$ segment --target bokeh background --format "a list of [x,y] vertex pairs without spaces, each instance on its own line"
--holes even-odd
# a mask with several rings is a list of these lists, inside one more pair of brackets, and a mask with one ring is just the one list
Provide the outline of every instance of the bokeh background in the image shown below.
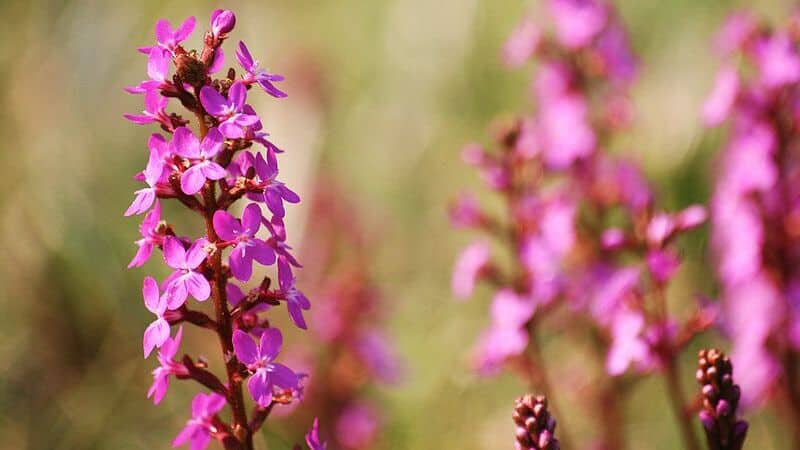
[[[486,322],[486,289],[465,305],[454,302],[449,291],[450,268],[457,250],[471,238],[468,232],[452,232],[446,220],[446,203],[460,190],[478,186],[478,177],[459,162],[458,149],[468,141],[486,142],[490,120],[528,107],[528,71],[506,71],[498,57],[502,42],[526,11],[538,11],[539,3],[514,0],[283,0],[240,2],[182,1],[1,1],[0,5],[0,270],[0,449],[165,449],[185,421],[194,387],[175,382],[167,399],[156,408],[145,397],[154,361],[141,360],[141,332],[151,319],[139,296],[141,279],[147,271],[163,277],[165,269],[155,261],[139,271],[124,269],[134,251],[138,220],[122,218],[136,184],[131,175],[146,163],[146,138],[152,130],[125,122],[121,114],[140,110],[142,100],[121,90],[145,78],[145,58],[134,50],[153,41],[153,23],[160,17],[175,23],[192,14],[204,28],[209,12],[218,6],[235,10],[238,20],[233,39],[242,39],[267,67],[286,76],[289,99],[254,101],[275,141],[288,151],[282,158],[283,178],[307,199],[320,173],[335,180],[373,232],[371,270],[387,304],[387,329],[405,363],[405,379],[400,385],[371,392],[386,417],[386,426],[376,449],[499,449],[512,447],[511,404],[527,388],[511,374],[483,380],[469,370],[469,349]],[[745,5],[763,16],[780,19],[791,1],[625,0],[616,2],[643,65],[633,93],[638,119],[632,132],[615,143],[620,151],[642,163],[668,209],[708,200],[713,157],[722,137],[702,129],[697,115],[716,68],[708,42],[728,11]],[[677,431],[658,378],[638,384],[627,406],[631,449],[678,449]],[[690,260],[672,296],[677,305],[695,291],[715,294],[704,229],[683,244]],[[571,389],[568,364],[554,363],[553,378],[565,394],[562,421],[578,435],[592,436],[579,390]],[[762,449],[789,449],[788,433],[781,433],[769,412],[753,417],[751,441]],[[310,211],[306,202],[289,210],[293,243],[302,250],[301,235]],[[556,333],[544,337],[546,356],[555,361],[573,349]],[[216,361],[215,344],[198,334],[189,336],[187,347]],[[275,424],[266,433],[269,449],[282,449],[295,439]],[[687,386],[691,384],[694,343],[684,362]],[[309,346],[308,336],[293,334],[287,341]],[[175,209],[170,221],[185,223]]]

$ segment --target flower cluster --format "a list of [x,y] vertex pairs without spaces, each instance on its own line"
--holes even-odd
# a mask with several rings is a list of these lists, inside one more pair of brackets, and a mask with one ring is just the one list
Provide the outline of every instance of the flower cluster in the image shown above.
[[[396,383],[401,377],[400,364],[388,340],[380,328],[384,309],[382,294],[372,279],[369,238],[354,207],[348,203],[336,183],[323,177],[311,201],[310,221],[305,231],[303,260],[313,262],[313,269],[304,271],[304,284],[314,292],[315,307],[311,315],[311,330],[319,342],[318,349],[309,357],[311,380],[307,386],[303,410],[331,424],[330,443],[337,448],[357,450],[376,447],[383,421],[380,410],[369,398],[367,391],[375,385],[388,385]],[[325,380],[317,384],[312,380]]]
[[696,378],[701,387],[702,401],[703,405],[699,417],[706,434],[709,450],[741,450],[744,442],[748,427],[747,423],[736,418],[737,409],[741,394],[740,387],[733,382],[733,369],[730,359],[717,349],[700,350],[698,357],[698,367]]
[[[153,372],[153,383],[147,395],[157,404],[165,397],[171,378],[195,380],[211,392],[197,394],[192,403],[192,418],[174,440],[175,447],[188,442],[192,449],[204,449],[213,438],[229,449],[253,449],[253,436],[276,405],[295,402],[303,391],[297,373],[277,361],[282,345],[282,333],[271,325],[264,313],[284,302],[295,325],[306,328],[303,312],[311,307],[308,300],[295,286],[293,269],[301,266],[292,255],[283,223],[284,203],[299,203],[299,196],[278,180],[277,154],[282,151],[268,140],[260,118],[247,102],[248,91],[255,85],[276,98],[286,95],[273,84],[283,79],[260,68],[242,41],[235,54],[244,74],[239,78],[232,67],[221,79],[212,78],[226,64],[222,46],[237,21],[232,11],[216,10],[211,14],[210,29],[202,37],[202,50],[186,50],[183,45],[195,28],[195,19],[190,17],[175,29],[164,19],[155,26],[156,45],[138,49],[147,56],[148,79],[126,90],[144,97],[143,113],[124,116],[136,124],[158,124],[164,133],[153,133],[148,141],[149,157],[145,169],[135,177],[146,186],[136,191],[134,200],[124,215],[145,214],[137,252],[129,267],[142,266],[158,248],[171,272],[161,283],[148,275],[142,289],[145,307],[157,317],[144,332],[143,347],[146,358],[157,348],[159,365]],[[218,335],[226,373],[222,379],[211,372],[205,359],[177,358],[183,332],[182,324],[172,337],[171,328],[184,323],[207,329]],[[161,201],[176,200],[200,216],[206,232],[200,237],[182,236],[162,218]],[[277,265],[279,284],[273,287],[268,277],[246,294],[231,278],[245,284],[252,279],[254,261],[264,266]],[[255,405],[251,415],[246,412],[242,384],[246,384]],[[167,108],[171,101],[180,103],[194,123]],[[239,216],[231,212],[237,201],[245,198],[251,201]],[[212,317],[194,307],[210,300],[214,312]],[[308,443],[314,449],[324,448],[314,430]],[[220,413],[228,404],[232,421],[226,422]],[[262,225],[266,230],[267,238],[258,236]]]
[[[495,288],[490,310],[491,323],[477,343],[477,368],[483,373],[493,373],[505,366],[516,367],[553,401],[535,335],[543,320],[559,309],[573,315],[567,326],[588,326],[600,339],[600,351],[605,357],[604,371],[611,377],[663,371],[668,379],[676,413],[681,416],[685,431],[691,434],[689,418],[683,411],[684,398],[678,383],[677,356],[691,338],[711,325],[715,316],[713,308],[700,305],[686,318],[668,315],[666,289],[682,263],[675,242],[680,235],[705,223],[706,210],[697,204],[676,213],[659,212],[652,192],[636,164],[610,154],[612,137],[631,123],[633,114],[627,91],[638,69],[621,22],[610,4],[603,1],[552,0],[548,3],[555,31],[547,34],[528,18],[515,30],[503,49],[504,62],[515,68],[533,57],[538,61],[532,89],[536,111],[495,129],[496,152],[472,143],[462,151],[463,160],[477,168],[485,184],[505,201],[505,217],[499,220],[483,210],[473,196],[464,193],[451,208],[450,217],[455,226],[478,229],[499,241],[513,257],[509,268],[487,239],[479,239],[468,246],[457,259],[453,276],[453,292],[459,299],[469,297],[478,281],[486,281]],[[604,436],[606,448],[619,448],[618,436]],[[607,376],[592,386],[615,389],[615,383]],[[618,393],[597,393],[598,398],[619,398]],[[613,424],[598,427],[610,433],[621,428]],[[618,416],[602,413],[604,419]]]
[[555,435],[556,422],[548,410],[547,399],[543,396],[526,395],[516,400],[513,415],[513,420],[516,426],[516,450],[560,450],[559,442]]
[[739,365],[738,380],[743,389],[743,406],[754,406],[771,398],[785,399],[795,416],[795,427],[800,421],[800,378],[795,364],[800,354],[800,241],[800,195],[797,120],[800,88],[800,16],[793,14],[785,28],[775,29],[760,25],[750,14],[738,13],[730,17],[717,37],[715,47],[723,62],[716,78],[714,89],[704,105],[703,116],[708,127],[727,123],[728,137],[719,158],[715,187],[711,204],[712,222],[712,248],[716,257],[716,267],[722,287],[723,329],[733,342],[731,354]]

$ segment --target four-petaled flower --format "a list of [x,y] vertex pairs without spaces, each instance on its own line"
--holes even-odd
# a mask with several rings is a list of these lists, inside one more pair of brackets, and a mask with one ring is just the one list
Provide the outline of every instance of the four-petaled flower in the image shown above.
[[210,297],[210,286],[208,280],[199,272],[195,270],[205,259],[207,255],[205,247],[209,242],[204,238],[198,239],[187,251],[179,239],[169,236],[165,238],[163,253],[167,265],[175,270],[164,282],[165,290],[164,295],[167,301],[168,308],[172,310],[179,308],[185,301],[189,294],[199,301],[204,301]]
[[220,210],[215,213],[213,219],[214,229],[221,239],[232,243],[235,247],[229,257],[231,271],[236,278],[241,281],[248,281],[252,274],[252,263],[254,259],[265,266],[275,263],[276,257],[272,248],[264,241],[255,237],[261,225],[261,209],[256,203],[251,203],[244,210],[241,221],[237,219],[227,212]]
[[173,360],[180,345],[182,334],[182,327],[179,328],[174,338],[168,337],[161,346],[158,353],[158,358],[160,366],[152,371],[153,378],[153,382],[148,391],[147,397],[153,399],[154,404],[160,403],[166,393],[169,386],[169,377],[172,375],[180,375],[185,376],[189,373],[186,367],[182,364]]
[[296,389],[298,384],[298,377],[292,370],[281,364],[273,362],[280,351],[282,344],[282,336],[279,330],[275,328],[269,328],[263,331],[258,346],[247,333],[241,330],[236,330],[233,335],[233,344],[236,357],[253,373],[248,381],[248,388],[253,398],[260,407],[267,407],[272,401],[273,385],[283,389]]
[[278,259],[278,275],[281,292],[287,303],[287,308],[293,321],[299,328],[303,329],[307,328],[302,311],[310,309],[311,304],[307,297],[295,287],[296,281],[286,257],[280,256]]
[[160,296],[157,281],[148,275],[143,282],[143,287],[142,291],[146,308],[151,312],[156,315],[156,320],[149,325],[144,332],[143,343],[144,357],[147,358],[154,348],[162,346],[170,336],[170,326],[163,316],[167,308],[167,304],[166,299]]
[[245,136],[245,128],[255,125],[259,120],[256,115],[248,114],[244,112],[247,94],[247,88],[244,82],[238,81],[231,86],[228,92],[228,99],[224,97],[212,87],[206,85],[201,89],[200,96],[201,103],[208,113],[220,120],[219,129],[225,137],[233,139],[241,138]]
[[175,130],[172,145],[174,153],[189,160],[191,165],[181,176],[180,182],[182,191],[188,195],[193,195],[200,191],[207,180],[218,180],[225,177],[226,173],[225,169],[212,160],[222,150],[224,143],[224,136],[215,128],[210,129],[201,143],[188,127],[180,127]]
[[249,84],[254,82],[258,84],[263,88],[265,92],[277,98],[287,97],[287,94],[276,87],[273,82],[283,81],[284,77],[277,74],[269,74],[266,70],[259,67],[259,62],[252,57],[246,45],[240,41],[236,53],[236,58],[243,68],[247,73],[243,81]]
[[208,394],[202,393],[197,394],[194,398],[191,405],[192,417],[181,431],[175,438],[173,442],[173,447],[177,447],[189,441],[191,450],[202,450],[206,448],[210,442],[212,435],[218,431],[214,423],[214,416],[226,405],[226,400],[224,396],[213,392]]
[[259,180],[257,185],[263,189],[263,199],[272,213],[279,217],[284,217],[285,213],[283,201],[291,203],[299,203],[300,199],[296,193],[287,187],[281,182],[276,179],[278,174],[277,158],[273,152],[267,152],[266,160],[260,153],[255,156],[254,163],[255,170]]
[[196,20],[193,16],[189,16],[179,27],[173,30],[170,23],[164,19],[159,20],[155,26],[155,33],[158,43],[156,48],[160,48],[172,53],[174,53],[175,48],[191,34],[194,29]]

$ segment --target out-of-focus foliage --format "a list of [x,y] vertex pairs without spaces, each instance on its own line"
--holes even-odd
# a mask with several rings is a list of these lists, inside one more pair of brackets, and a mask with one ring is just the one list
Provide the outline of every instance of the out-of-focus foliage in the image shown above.
[[[186,419],[189,392],[177,385],[161,406],[154,408],[145,397],[153,362],[140,359],[140,335],[149,318],[138,294],[142,273],[124,269],[134,250],[137,222],[121,217],[135,183],[128,175],[143,164],[147,130],[128,125],[120,115],[141,109],[141,99],[121,90],[143,79],[145,57],[132,49],[152,41],[152,22],[163,17],[174,22],[192,14],[203,20],[214,7],[235,8],[242,36],[267,67],[286,76],[289,99],[256,105],[279,146],[287,149],[284,171],[303,196],[311,189],[310,177],[319,167],[338,179],[371,221],[382,225],[373,249],[375,279],[393,302],[389,329],[408,365],[405,383],[381,395],[388,428],[382,442],[390,449],[499,449],[513,446],[512,401],[527,388],[509,375],[487,381],[474,377],[466,362],[471,341],[486,322],[482,301],[456,306],[448,289],[452,258],[470,236],[450,231],[444,205],[461,188],[479,182],[459,161],[458,151],[465,141],[486,139],[486,126],[494,117],[530,107],[526,72],[506,72],[498,57],[503,40],[526,11],[535,12],[540,5],[512,0],[280,0],[263,2],[155,1],[5,1],[0,4],[0,137],[0,244],[3,258],[0,267],[0,449],[144,449],[164,447]],[[633,133],[615,143],[618,150],[638,157],[658,186],[667,206],[674,208],[708,200],[713,155],[720,141],[718,132],[706,133],[699,122],[700,106],[711,85],[715,63],[709,52],[709,40],[729,9],[745,5],[769,17],[780,17],[790,1],[656,1],[624,0],[617,3],[644,66],[633,94],[639,117]],[[677,432],[660,391],[663,385],[656,379],[639,385],[627,410],[632,449],[676,449]],[[702,232],[684,248],[691,260],[681,275],[707,293],[715,293]],[[789,449],[789,443],[774,431],[774,418],[765,413],[752,420],[749,440],[766,449]],[[544,340],[547,356],[570,352],[569,342]],[[572,435],[591,432],[591,425],[564,418],[558,422],[574,429]],[[556,365],[553,378],[568,389],[570,367]],[[189,334],[185,344],[197,354],[208,341]],[[301,226],[310,210],[301,204],[289,219]],[[579,407],[580,392],[569,390],[564,409]],[[264,433],[271,449],[289,448],[283,437],[275,439]],[[693,374],[690,351],[684,362],[687,386]],[[675,297],[692,293],[687,289],[671,291]]]

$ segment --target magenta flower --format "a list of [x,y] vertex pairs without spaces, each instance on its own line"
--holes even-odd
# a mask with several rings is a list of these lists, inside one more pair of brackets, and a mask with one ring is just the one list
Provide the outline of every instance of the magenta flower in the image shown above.
[[190,35],[194,29],[196,21],[194,17],[188,17],[180,26],[173,30],[171,25],[167,20],[163,19],[159,20],[155,26],[155,33],[159,47],[171,53],[174,53],[176,47]]
[[156,187],[162,175],[163,167],[162,163],[151,154],[147,166],[143,173],[144,179],[148,187],[135,191],[135,198],[124,214],[126,216],[137,215],[143,213],[149,209],[156,200]]
[[158,231],[161,221],[160,217],[161,211],[160,204],[156,199],[154,208],[148,212],[139,228],[142,238],[134,242],[139,247],[135,255],[128,265],[128,268],[142,266],[150,257],[155,246],[163,244],[164,238]]
[[366,404],[362,403],[356,403],[347,406],[340,414],[335,425],[336,433],[338,441],[346,448],[353,449],[362,449],[371,448],[375,440],[379,424],[377,412],[373,408]]
[[327,443],[321,441],[319,434],[319,419],[315,418],[311,429],[306,435],[306,442],[310,450],[327,450]]
[[212,435],[216,434],[218,430],[214,423],[214,417],[226,405],[226,400],[224,396],[216,393],[199,393],[194,397],[191,407],[192,417],[187,423],[180,433],[176,436],[172,444],[173,447],[178,447],[189,441],[191,450],[202,450],[206,448],[210,442]]
[[197,239],[187,251],[181,241],[174,237],[166,236],[163,251],[166,264],[175,270],[164,282],[165,289],[164,296],[166,296],[168,308],[172,310],[179,308],[185,301],[188,295],[192,295],[197,301],[205,301],[210,295],[210,284],[203,274],[195,270],[207,257],[205,246],[209,244],[205,238]]
[[236,18],[233,12],[229,10],[216,9],[212,12],[210,20],[211,30],[212,35],[217,39],[224,37],[233,30],[236,23]]
[[169,377],[172,375],[184,376],[188,375],[188,371],[184,365],[175,361],[174,358],[180,345],[182,334],[182,327],[179,328],[174,338],[168,337],[162,344],[158,353],[158,358],[160,366],[153,370],[152,374],[154,379],[152,384],[148,391],[147,397],[153,399],[154,404],[159,404],[163,398],[169,386]]
[[739,91],[739,77],[736,68],[731,66],[727,66],[719,70],[716,77],[713,90],[704,104],[703,109],[703,120],[707,126],[717,126],[727,119],[733,107]]
[[649,346],[642,336],[645,325],[644,317],[637,311],[623,309],[616,314],[612,325],[612,344],[606,359],[606,369],[609,374],[614,376],[623,374],[631,364],[637,364],[640,369],[648,367],[651,363]]
[[287,308],[294,323],[301,329],[306,329],[306,323],[302,311],[310,309],[311,304],[306,296],[296,288],[296,280],[293,275],[288,261],[285,256],[278,257],[278,275],[281,294],[287,303]]
[[788,35],[779,33],[766,38],[762,38],[757,44],[755,50],[755,55],[757,64],[760,71],[761,80],[767,88],[779,88],[786,85],[797,82],[800,78],[800,56],[797,51],[794,43]]
[[565,47],[573,49],[587,46],[605,26],[609,17],[609,12],[607,8],[601,1],[595,0],[550,0],[549,5],[554,21],[558,38]]
[[235,247],[229,258],[231,271],[236,278],[241,281],[248,281],[252,275],[252,263],[254,259],[264,265],[272,265],[276,259],[275,252],[265,241],[258,239],[256,235],[260,227],[262,215],[260,207],[256,203],[251,203],[244,210],[241,221],[237,219],[227,212],[220,210],[214,213],[213,222],[215,231],[221,238],[230,243]]
[[145,92],[144,103],[145,108],[141,114],[124,114],[124,117],[130,121],[140,125],[158,122],[168,127],[172,124],[165,109],[168,103],[169,98],[161,96],[158,90],[149,90]]
[[156,315],[156,320],[149,325],[144,332],[143,343],[144,357],[147,358],[155,347],[160,348],[170,336],[170,325],[164,318],[164,314],[167,308],[167,304],[166,299],[160,296],[157,281],[148,275],[144,280],[142,289],[145,305],[148,310]]
[[515,29],[504,45],[502,54],[504,63],[511,68],[515,68],[523,65],[536,51],[542,39],[541,31],[538,25],[532,20],[525,18]]
[[256,181],[257,187],[263,189],[263,199],[272,213],[281,218],[285,216],[285,210],[282,202],[297,203],[301,200],[298,195],[283,183],[277,180],[278,172],[277,159],[274,152],[267,152],[266,160],[260,153],[255,156],[253,165],[258,179]]
[[167,88],[171,85],[171,80],[169,74],[170,59],[169,54],[157,47],[151,48],[148,56],[147,73],[150,79],[141,82],[139,85],[126,88],[127,92],[135,94],[145,93],[152,90],[157,90]]
[[252,57],[246,45],[240,41],[236,53],[236,58],[243,68],[247,73],[243,80],[246,84],[255,83],[259,84],[265,92],[274,97],[279,98],[285,97],[288,95],[276,87],[273,83],[285,80],[283,76],[275,74],[269,74],[266,70],[259,68],[259,62]]
[[463,250],[457,259],[453,272],[452,279],[452,290],[457,299],[465,299],[472,295],[476,282],[488,266],[490,259],[490,249],[488,244],[484,241],[478,241],[471,244]]
[[298,384],[298,376],[289,368],[281,364],[273,362],[279,353],[282,345],[282,336],[279,330],[275,328],[268,328],[262,333],[258,346],[247,333],[241,330],[236,330],[233,335],[234,350],[238,359],[253,373],[248,381],[248,388],[252,396],[259,406],[266,407],[272,402],[273,386],[285,389],[296,389]]
[[241,138],[245,136],[245,128],[253,125],[259,121],[258,116],[244,113],[244,107],[246,102],[247,92],[246,84],[240,81],[235,83],[230,87],[227,99],[224,97],[211,86],[204,86],[201,90],[200,95],[201,103],[208,113],[220,120],[219,129],[225,137],[233,139]]
[[218,180],[224,178],[226,174],[225,169],[212,160],[222,149],[224,142],[224,136],[215,128],[210,129],[201,143],[188,127],[180,127],[175,130],[172,145],[174,153],[189,160],[191,165],[181,176],[181,190],[188,195],[193,195],[200,191],[207,180]]

